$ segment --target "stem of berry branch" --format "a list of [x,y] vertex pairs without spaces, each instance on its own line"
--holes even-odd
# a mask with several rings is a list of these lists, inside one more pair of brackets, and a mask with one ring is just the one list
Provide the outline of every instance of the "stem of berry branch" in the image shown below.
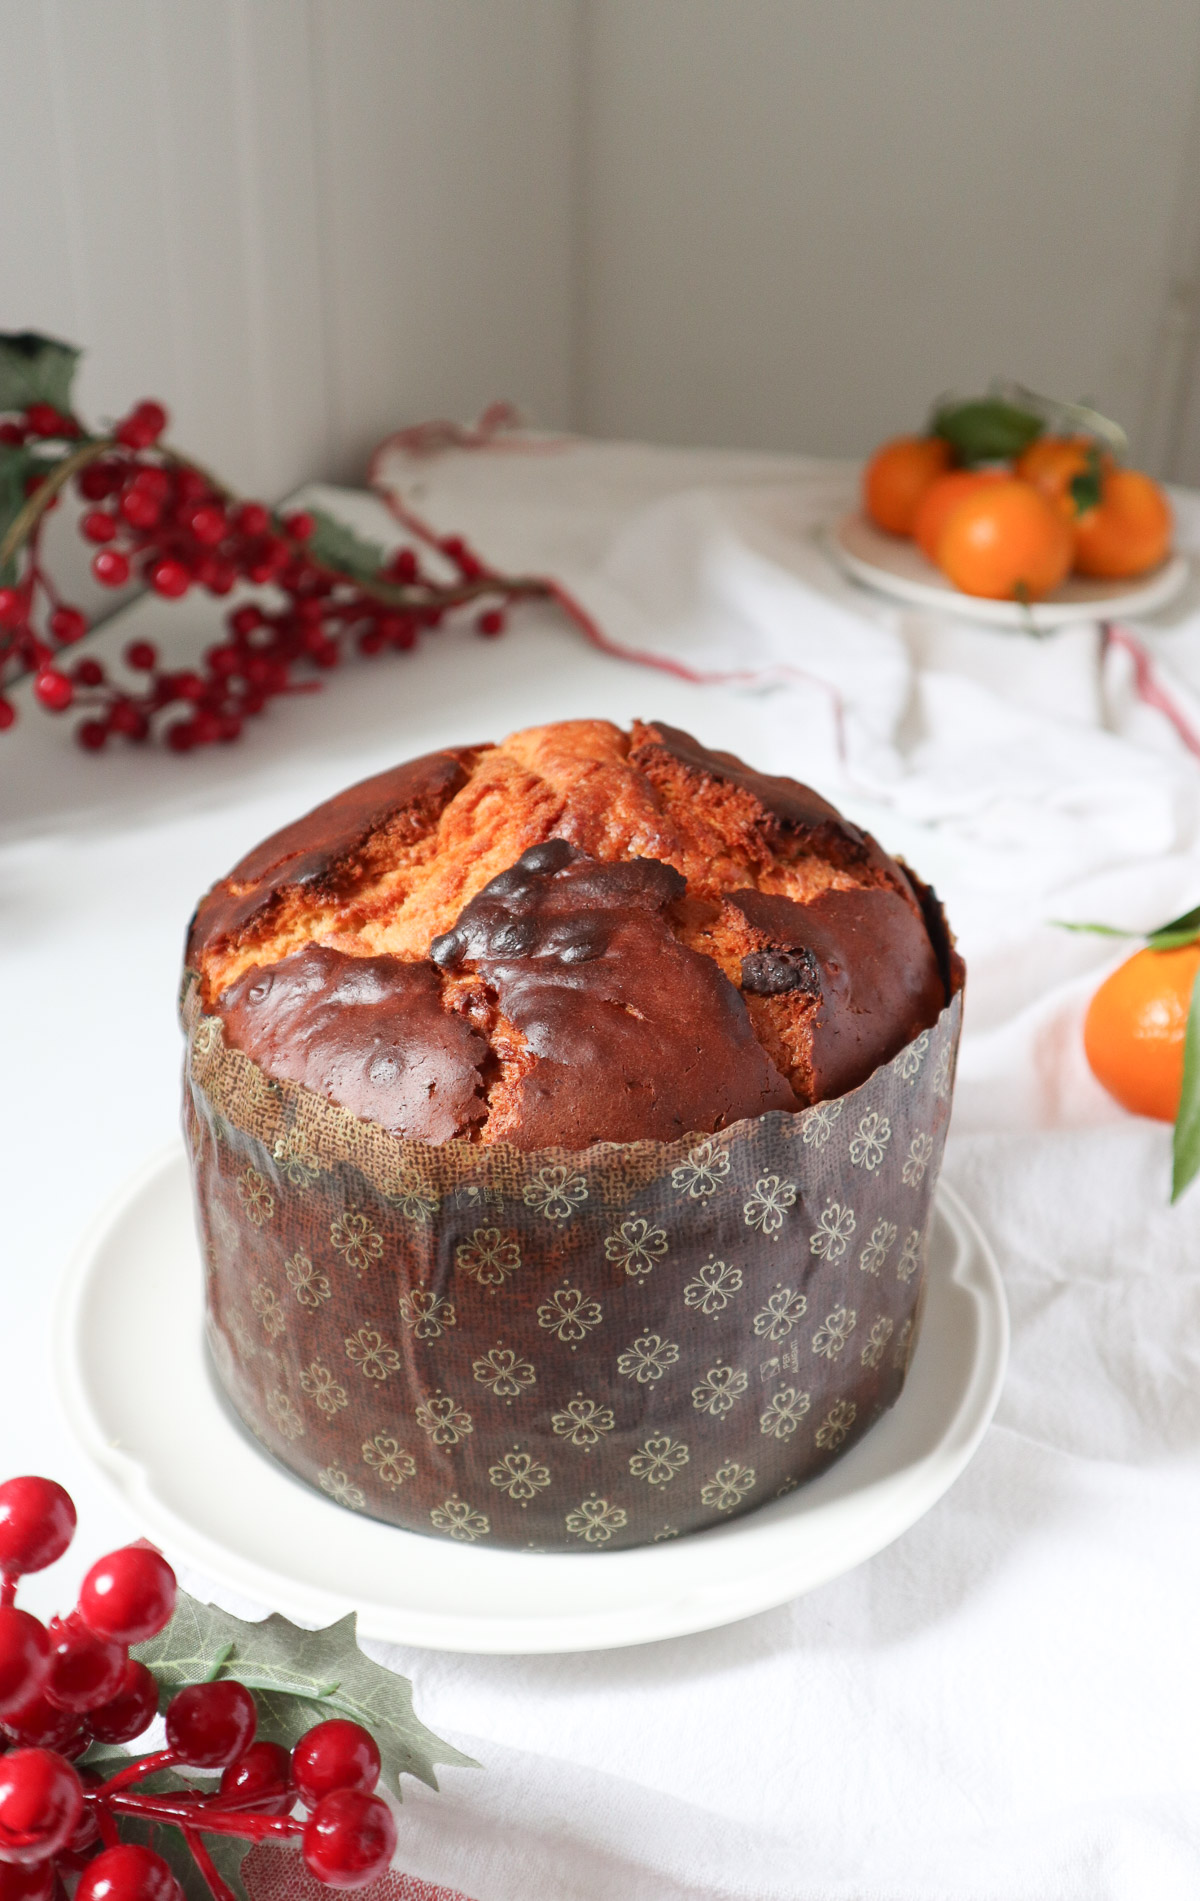
[[[294,554],[305,558],[317,572],[336,582],[349,583],[362,592],[386,605],[409,609],[433,605],[452,608],[490,594],[510,598],[544,596],[548,591],[543,580],[528,576],[506,578],[489,574],[458,586],[427,588],[388,583],[352,576],[315,559],[306,549],[306,544],[283,531],[279,534]],[[79,472],[108,453],[119,452],[122,446],[113,436],[91,439],[58,462],[22,506],[0,543],[0,571],[27,540],[57,495]],[[201,477],[227,503],[237,502],[237,495],[200,463],[162,444],[158,450],[164,459]]]
[[303,1832],[304,1822],[290,1817],[272,1817],[206,1808],[200,1817],[191,1805],[176,1802],[169,1796],[129,1793],[119,1793],[114,1796],[105,1795],[104,1800],[114,1811],[146,1821],[163,1821],[213,1834],[225,1834],[258,1841],[269,1839],[286,1839]]
[[194,1829],[183,1827],[183,1833],[185,1842],[214,1897],[214,1901],[235,1901],[234,1893],[218,1872],[206,1846]]
[[103,1803],[98,1802],[94,1804],[97,1823],[105,1847],[119,1846],[120,1838],[114,1817],[110,1811]]
[[58,462],[27,499],[14,518],[0,544],[0,572],[22,545],[46,511],[57,494],[77,473],[117,446],[114,438],[94,438]]
[[4,1572],[0,1578],[0,1607],[11,1608],[15,1603],[20,1573]]
[[179,1759],[171,1749],[164,1749],[147,1755],[132,1762],[101,1785],[99,1793],[105,1801],[114,1793],[127,1785],[138,1781],[162,1769],[175,1766]]

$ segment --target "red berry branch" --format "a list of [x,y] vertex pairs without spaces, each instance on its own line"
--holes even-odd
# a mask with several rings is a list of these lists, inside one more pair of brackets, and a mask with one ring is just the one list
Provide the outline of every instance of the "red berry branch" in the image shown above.
[[[158,736],[177,752],[232,739],[279,694],[314,690],[320,676],[353,653],[406,652],[453,613],[474,610],[476,631],[488,638],[504,631],[504,601],[547,592],[538,579],[505,577],[488,568],[459,536],[445,537],[431,548],[407,546],[392,556],[313,510],[278,515],[260,502],[238,500],[218,479],[162,441],[168,415],[158,402],[142,401],[106,434],[89,433],[70,405],[70,386],[79,353],[51,339],[25,333],[0,336],[0,689],[32,672],[34,697],[47,712],[86,711],[75,737],[88,750],[100,750],[113,738],[139,743]],[[169,601],[196,589],[219,598],[253,587],[261,598],[241,601],[227,615],[227,632],[191,669],[164,669],[153,643],[137,639],[124,649],[128,681],[113,680],[103,662],[89,655],[70,662],[66,654],[90,629],[84,612],[61,599],[44,561],[44,529],[49,512],[73,497],[80,504],[79,531],[95,549],[91,570],[99,585],[117,590],[137,581]],[[0,690],[0,731],[17,717],[12,701]]]
[[[160,1685],[152,1670],[128,1651],[163,1632],[176,1609],[177,1581],[165,1559],[146,1543],[125,1547],[97,1561],[84,1578],[74,1611],[45,1625],[14,1603],[19,1577],[51,1564],[66,1550],[75,1529],[75,1507],[62,1487],[42,1477],[18,1477],[0,1485],[0,1841],[0,1901],[64,1901],[62,1880],[77,1875],[75,1901],[182,1901],[181,1884],[167,1857],[127,1834],[166,1825],[179,1831],[213,1901],[234,1901],[233,1890],[217,1868],[210,1843],[298,1840],[306,1866],[318,1880],[336,1889],[363,1886],[387,1870],[398,1839],[392,1810],[376,1790],[381,1771],[381,1749],[361,1724],[336,1717],[307,1728],[291,1749],[256,1737],[260,1710],[245,1684],[227,1675],[178,1688],[165,1703],[165,1745],[114,1768],[111,1756],[96,1759],[95,1744],[123,1744],[143,1734],[160,1710]],[[178,1772],[220,1773],[216,1785],[191,1787]],[[218,1670],[231,1645],[217,1653]]]

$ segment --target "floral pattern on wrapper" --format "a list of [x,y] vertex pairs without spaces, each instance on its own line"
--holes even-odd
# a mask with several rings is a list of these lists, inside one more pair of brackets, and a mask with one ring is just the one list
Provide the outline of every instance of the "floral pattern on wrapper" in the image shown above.
[[962,997],[957,994],[936,1023],[846,1096],[793,1115],[777,1112],[674,1143],[601,1144],[583,1152],[402,1141],[294,1084],[275,1082],[225,1042],[218,1019],[202,1017],[194,983],[185,994],[189,1143],[206,1266],[209,1335],[216,1369],[236,1411],[279,1461],[343,1508],[457,1542],[598,1554],[718,1524],[802,1485],[855,1443],[899,1396],[916,1338],[932,1205],[949,1112]]

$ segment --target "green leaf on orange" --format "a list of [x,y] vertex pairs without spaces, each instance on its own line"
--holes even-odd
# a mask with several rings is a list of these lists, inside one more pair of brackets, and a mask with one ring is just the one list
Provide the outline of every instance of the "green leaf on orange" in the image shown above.
[[948,441],[962,465],[970,466],[987,461],[1016,459],[1042,432],[1044,424],[1040,416],[1001,399],[988,398],[942,406],[933,417],[932,433]]
[[1200,1170],[1200,969],[1193,984],[1184,1044],[1184,1061],[1181,1097],[1173,1134],[1172,1204],[1178,1199]]

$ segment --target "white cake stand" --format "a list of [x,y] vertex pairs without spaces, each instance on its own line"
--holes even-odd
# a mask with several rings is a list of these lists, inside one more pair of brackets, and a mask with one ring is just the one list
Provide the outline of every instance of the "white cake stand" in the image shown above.
[[998,1270],[984,1238],[960,1201],[944,1186],[937,1198],[926,1299],[917,1348],[901,1399],[855,1448],[817,1480],[737,1521],[670,1542],[615,1553],[539,1555],[457,1544],[396,1529],[333,1504],[279,1467],[237,1423],[211,1376],[202,1333],[203,1280],[183,1149],[175,1147],[145,1166],[94,1221],[65,1276],[56,1323],[55,1356],[60,1395],[73,1429],[104,1478],[168,1555],[185,1560],[222,1584],[311,1625],[357,1610],[363,1635],[468,1653],[549,1653],[637,1644],[721,1625],[766,1609],[838,1576],[883,1548],[921,1517],[960,1475],[985,1431],[999,1396],[1007,1354],[1008,1316]]

